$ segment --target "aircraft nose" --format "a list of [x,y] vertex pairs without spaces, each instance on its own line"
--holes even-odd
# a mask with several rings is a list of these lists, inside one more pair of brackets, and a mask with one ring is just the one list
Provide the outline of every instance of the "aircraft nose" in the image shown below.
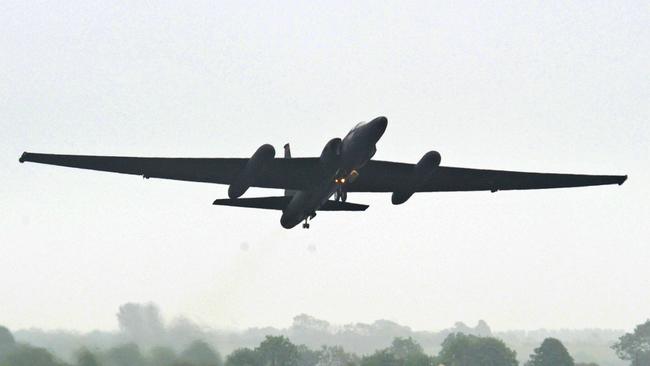
[[388,121],[386,117],[382,116],[381,116],[374,119],[370,122],[368,123],[369,127],[372,131],[374,138],[378,141],[386,130]]

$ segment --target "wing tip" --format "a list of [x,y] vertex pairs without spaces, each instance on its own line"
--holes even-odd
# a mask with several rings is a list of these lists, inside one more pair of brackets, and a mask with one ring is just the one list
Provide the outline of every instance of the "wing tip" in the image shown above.
[[620,177],[618,182],[617,182],[619,186],[626,182],[626,181],[628,177],[629,176],[625,175]]
[[26,160],[29,153],[27,152],[23,152],[20,158],[19,157],[19,162],[22,163],[24,163]]

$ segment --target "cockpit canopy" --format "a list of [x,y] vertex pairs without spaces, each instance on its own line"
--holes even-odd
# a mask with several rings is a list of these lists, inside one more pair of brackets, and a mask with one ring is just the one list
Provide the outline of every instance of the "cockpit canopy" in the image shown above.
[[364,121],[360,122],[353,127],[348,134],[349,136],[350,134],[350,136],[354,134],[355,130],[356,130],[360,127],[364,125],[367,122],[362,122]]

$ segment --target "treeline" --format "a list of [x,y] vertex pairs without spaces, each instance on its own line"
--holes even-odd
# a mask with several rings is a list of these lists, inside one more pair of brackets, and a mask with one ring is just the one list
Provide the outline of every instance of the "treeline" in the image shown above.
[[517,353],[519,362],[524,364],[529,354],[547,338],[561,339],[576,360],[596,362],[603,366],[626,366],[626,362],[620,360],[610,347],[625,331],[619,330],[587,329],[583,330],[546,330],[493,332],[485,321],[479,321],[475,327],[459,322],[452,327],[438,331],[418,331],[389,320],[380,320],[370,323],[354,323],[338,325],[304,314],[296,316],[290,326],[282,329],[270,327],[245,329],[240,331],[216,329],[200,325],[186,318],[178,318],[164,322],[157,305],[129,303],[120,307],[117,316],[119,331],[96,331],[85,333],[66,331],[45,331],[37,329],[19,330],[13,333],[17,340],[47,349],[63,359],[71,362],[81,345],[91,349],[108,349],[127,343],[135,343],[142,349],[149,349],[155,346],[167,346],[179,354],[194,340],[200,339],[217,348],[224,356],[241,347],[254,349],[264,340],[266,335],[285,336],[295,343],[317,350],[323,345],[330,346],[343,345],[348,352],[360,355],[368,355],[391,344],[394,338],[411,338],[421,345],[425,353],[432,355],[440,353],[442,342],[451,334],[460,333],[482,337],[494,337],[502,340]]
[[[488,365],[545,365],[544,360],[552,355],[556,366],[558,357],[567,361],[566,365],[575,365],[574,360],[596,362],[582,365],[620,366],[627,365],[650,366],[650,322],[640,325],[633,334],[607,330],[506,332],[493,332],[483,320],[473,328],[459,322],[452,328],[437,332],[417,331],[390,321],[380,320],[370,324],[359,323],[337,326],[304,314],[296,317],[290,328],[251,328],[241,332],[217,330],[199,326],[184,317],[166,324],[155,305],[130,303],[120,307],[117,317],[120,330],[116,332],[97,331],[86,333],[60,331],[46,332],[37,329],[21,330],[12,334],[5,328],[0,328],[0,366],[30,365],[175,366],[243,365],[356,366],[386,365],[390,366],[447,365],[460,366]],[[284,355],[279,360],[274,355]]]
[[116,346],[106,350],[90,350],[86,348],[81,348],[76,352],[72,363],[64,361],[56,357],[46,349],[16,342],[10,332],[4,327],[0,327],[0,366],[223,366],[222,359],[218,352],[205,342],[199,340],[193,342],[178,355],[172,348],[161,346],[153,347],[145,352],[137,345],[133,343],[128,343]]
[[[304,345],[296,345],[284,336],[267,336],[257,347],[236,349],[223,360],[218,351],[202,340],[195,340],[179,353],[170,347],[156,346],[144,351],[134,343],[122,344],[106,350],[91,350],[84,348],[77,350],[73,364],[58,359],[45,349],[17,343],[8,328],[0,327],[0,366],[440,366],[519,366],[516,352],[507,347],[503,341],[493,337],[483,337],[458,333],[449,334],[443,342],[437,355],[426,355],[421,345],[412,338],[395,338],[389,347],[378,350],[371,354],[362,356],[347,352],[341,346],[323,346],[316,351]],[[638,326],[634,333],[625,334],[613,348],[624,359],[631,360],[633,366],[647,366],[650,359],[650,320],[645,324]],[[577,364],[562,343],[555,338],[547,338],[530,356],[524,366],[598,366],[593,364]]]

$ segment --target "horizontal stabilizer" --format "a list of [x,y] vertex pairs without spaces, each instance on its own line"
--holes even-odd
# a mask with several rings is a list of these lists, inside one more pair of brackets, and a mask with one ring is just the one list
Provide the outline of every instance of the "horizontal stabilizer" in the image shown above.
[[[292,196],[275,196],[273,197],[239,198],[237,199],[218,199],[213,202],[214,205],[253,208],[279,210],[284,210],[291,200]],[[343,202],[339,202],[330,200],[319,208],[319,211],[365,211],[369,206],[367,205]]]
[[365,211],[369,207],[368,205],[352,203],[329,200],[319,208],[319,211]]
[[257,208],[262,209],[283,210],[289,203],[292,197],[290,196],[278,196],[276,197],[263,197],[249,198],[227,199],[218,199],[213,202],[214,205],[232,206],[237,207]]

